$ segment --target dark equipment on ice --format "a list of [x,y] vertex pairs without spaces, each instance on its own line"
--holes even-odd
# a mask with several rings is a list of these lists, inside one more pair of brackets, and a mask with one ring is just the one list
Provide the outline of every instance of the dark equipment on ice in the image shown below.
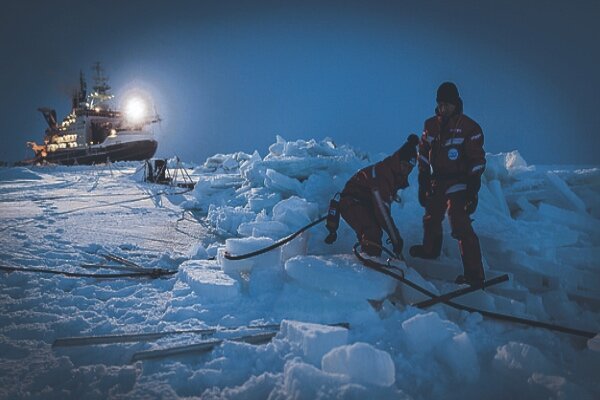
[[169,184],[171,180],[166,178],[167,163],[167,159],[152,159],[150,160],[146,160],[145,179],[146,182],[156,183],[163,184]]
[[[152,332],[145,332],[129,334],[119,334],[100,336],[67,337],[56,339],[52,346],[57,347],[92,345],[99,345],[115,343],[141,342],[156,340],[166,336],[177,335],[199,335],[203,340],[197,343],[185,345],[181,345],[137,352],[132,355],[131,362],[154,359],[160,359],[173,356],[185,356],[191,354],[197,354],[209,352],[227,341],[238,342],[258,345],[268,343],[279,332],[280,324],[264,324],[262,325],[243,325],[235,327],[223,327]],[[346,322],[328,324],[328,326],[350,329],[350,324]],[[238,332],[237,335],[218,338],[213,336],[229,332]]]
[[[179,158],[176,158],[177,162],[175,168],[169,169],[166,159],[154,159],[146,160],[145,164],[144,181],[147,182],[193,189],[195,185],[195,183],[181,164]],[[177,181],[180,175],[182,181]]]
[[328,236],[323,240],[328,244],[332,244],[336,241],[337,237],[337,230],[339,226],[340,217],[339,208],[339,202],[340,194],[336,193],[330,202],[326,220],[326,227],[329,232]]

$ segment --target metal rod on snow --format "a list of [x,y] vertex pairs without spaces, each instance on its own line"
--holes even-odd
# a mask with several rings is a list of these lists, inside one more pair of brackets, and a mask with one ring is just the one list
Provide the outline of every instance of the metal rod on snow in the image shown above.
[[[459,310],[473,313],[477,312],[483,316],[492,319],[521,324],[529,326],[542,328],[550,330],[574,335],[590,339],[595,337],[599,333],[571,328],[559,325],[508,315],[484,310],[473,307],[467,306],[445,299],[442,303]],[[433,300],[437,300],[441,296],[438,296],[428,290],[401,276],[388,269],[386,265],[378,263],[372,260],[365,259],[359,256],[357,248],[361,243],[356,243],[354,247],[354,252],[358,259],[367,267],[396,279],[418,291],[428,296]]]
[[232,331],[238,329],[278,329],[280,324],[266,324],[264,325],[251,325],[243,327],[221,328],[214,328],[192,329],[155,332],[131,333],[93,336],[68,337],[55,339],[52,347],[61,347],[105,344],[150,341],[173,335],[183,335],[187,334],[200,335],[210,335],[222,331]]

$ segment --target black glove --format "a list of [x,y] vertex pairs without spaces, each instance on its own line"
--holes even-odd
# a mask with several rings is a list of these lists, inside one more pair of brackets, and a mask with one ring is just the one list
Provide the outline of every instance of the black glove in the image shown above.
[[469,215],[475,213],[478,203],[478,192],[481,186],[481,180],[480,176],[479,176],[469,178],[467,183],[466,198],[465,210]]
[[419,184],[418,197],[419,202],[422,207],[427,207],[427,201],[431,194],[431,180],[430,176],[420,173],[418,179]]

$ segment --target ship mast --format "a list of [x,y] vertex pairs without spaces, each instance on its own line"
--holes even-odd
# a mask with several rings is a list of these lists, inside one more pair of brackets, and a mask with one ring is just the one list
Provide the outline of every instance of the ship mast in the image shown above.
[[89,105],[86,103],[87,93],[87,87],[84,75],[80,69],[79,84],[79,90],[74,92],[72,98],[72,113],[79,108],[85,108]]
[[108,77],[104,75],[104,70],[101,66],[100,62],[95,62],[91,69],[95,72],[94,79],[95,83],[93,87],[93,92],[89,95],[90,101],[89,100],[90,108],[94,109],[98,108],[103,109],[107,109],[108,107],[107,101],[111,100],[114,96],[111,94],[109,92],[111,88],[107,83]]

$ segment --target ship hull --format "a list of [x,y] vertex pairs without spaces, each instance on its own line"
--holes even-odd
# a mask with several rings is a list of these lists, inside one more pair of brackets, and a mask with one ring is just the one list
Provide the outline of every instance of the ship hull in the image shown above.
[[148,139],[107,145],[93,145],[83,148],[61,149],[50,153],[40,161],[45,161],[51,163],[66,165],[72,165],[76,164],[83,165],[87,165],[110,162],[123,161],[136,161],[145,160],[153,157],[156,151],[158,144],[155,140]]

